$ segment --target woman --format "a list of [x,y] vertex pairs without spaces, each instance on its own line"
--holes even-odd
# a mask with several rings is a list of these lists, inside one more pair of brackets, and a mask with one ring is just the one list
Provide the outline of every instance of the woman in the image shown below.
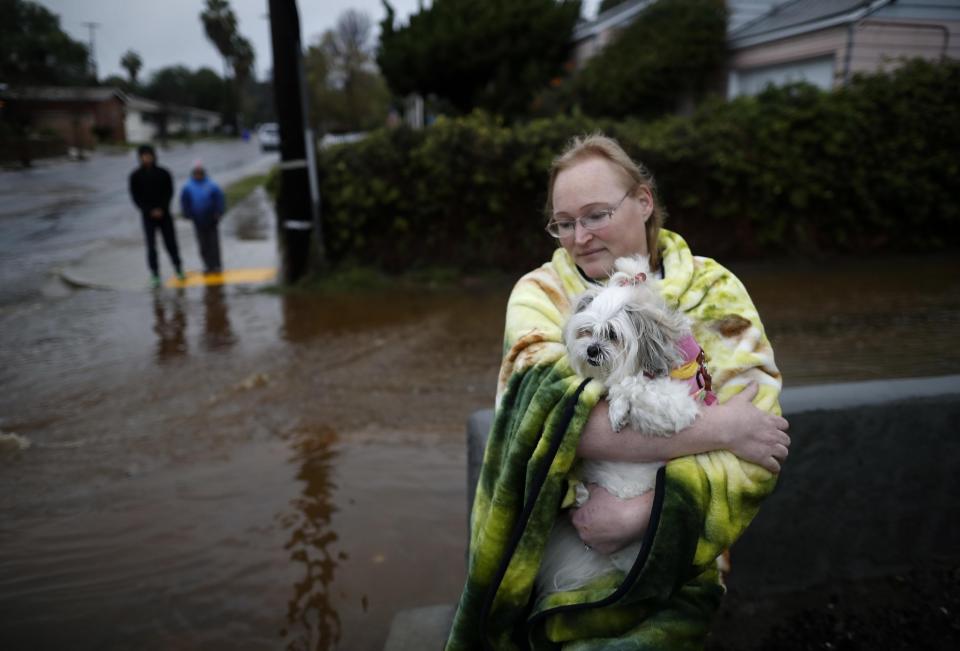
[[[722,556],[756,514],[760,500],[771,491],[790,442],[777,403],[781,382],[762,324],[741,282],[713,260],[693,257],[682,237],[660,229],[663,218],[652,176],[628,157],[614,140],[600,136],[577,137],[552,166],[548,191],[548,230],[561,244],[550,262],[521,278],[512,292],[507,311],[504,356],[498,383],[497,409],[474,502],[469,573],[446,648],[674,649],[701,648],[723,591],[721,574]],[[605,281],[616,257],[646,253],[660,276],[664,298],[690,318],[695,337],[706,352],[720,405],[703,410],[691,427],[668,438],[649,438],[628,430],[612,433],[600,383],[576,377],[568,365],[561,332],[573,299],[591,283]],[[532,588],[546,539],[556,517],[570,517],[586,545],[606,554],[641,538],[644,544],[628,574],[606,575],[575,591],[537,595]],[[635,461],[672,459],[659,473],[654,491],[624,502],[593,486],[587,504],[571,513],[561,511],[568,475],[577,457]]]

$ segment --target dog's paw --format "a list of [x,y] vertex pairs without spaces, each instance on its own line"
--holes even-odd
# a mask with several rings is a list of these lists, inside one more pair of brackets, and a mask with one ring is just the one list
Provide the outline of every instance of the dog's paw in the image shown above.
[[609,396],[609,408],[608,413],[611,426],[614,432],[618,432],[625,426],[630,410],[630,405],[628,400],[621,396]]

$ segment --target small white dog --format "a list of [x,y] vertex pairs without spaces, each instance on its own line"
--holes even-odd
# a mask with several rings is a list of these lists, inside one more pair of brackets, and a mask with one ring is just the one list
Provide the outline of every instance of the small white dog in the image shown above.
[[[701,399],[712,396],[701,350],[692,337],[687,318],[666,305],[646,256],[619,258],[606,287],[590,289],[579,296],[563,333],[571,366],[579,375],[600,380],[607,388],[611,426],[618,433],[625,425],[647,436],[668,436],[689,426],[698,416]],[[595,577],[615,569],[628,572],[639,552],[640,541],[608,556],[585,547],[567,517],[560,517],[552,530],[537,578],[537,588],[542,593],[577,589]],[[662,462],[640,463],[598,461],[585,459],[580,464],[580,483],[577,487],[577,506],[582,505],[589,497],[585,484],[596,483],[621,499],[636,497],[652,489]],[[696,385],[692,395],[690,383],[671,377],[671,371],[684,364],[694,371]]]

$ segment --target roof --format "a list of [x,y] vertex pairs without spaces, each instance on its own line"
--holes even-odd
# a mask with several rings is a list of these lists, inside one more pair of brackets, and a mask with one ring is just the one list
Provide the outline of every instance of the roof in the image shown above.
[[159,102],[138,96],[128,94],[126,106],[131,109],[143,112],[159,112],[161,109],[161,105]]
[[117,97],[127,109],[148,113],[158,113],[164,110],[184,114],[211,119],[220,118],[220,112],[185,106],[166,104],[142,97],[128,94],[115,87],[45,87],[41,86],[29,87],[0,87],[0,97],[10,100],[18,100],[58,102],[103,102]]
[[767,13],[776,5],[780,5],[784,4],[785,0],[727,0],[728,16],[728,34],[735,31],[745,24],[754,20]]
[[[960,3],[955,0],[726,0],[728,8],[728,44],[735,49],[751,46],[855,22],[865,17],[895,19],[960,20]],[[612,28],[626,26],[656,0],[627,0],[601,13],[592,21],[581,20],[575,27],[573,41],[578,42],[592,38]]]
[[581,21],[575,26],[573,38],[575,43],[595,36],[609,29],[626,25],[632,22],[634,18],[656,0],[627,0],[601,13],[593,21]]
[[44,86],[34,86],[32,87],[9,87],[2,93],[5,97],[12,99],[42,101],[99,102],[106,101],[115,97],[126,102],[126,96],[122,91],[114,87],[66,87]]
[[[574,32],[574,41],[578,42],[596,35],[611,28],[624,27],[629,24],[641,13],[657,0],[627,0],[599,14],[592,20],[581,20],[577,25]],[[768,12],[772,6],[784,4],[785,0],[726,0],[728,11],[728,33]]]
[[767,13],[738,27],[729,34],[729,44],[735,48],[748,46],[789,37],[856,21],[890,3],[893,0],[789,0],[775,6]]
[[165,103],[134,95],[128,95],[126,105],[128,109],[148,113],[159,113],[164,111],[175,114],[186,114],[195,117],[202,117],[210,119],[217,119],[221,116],[219,112],[194,107]]

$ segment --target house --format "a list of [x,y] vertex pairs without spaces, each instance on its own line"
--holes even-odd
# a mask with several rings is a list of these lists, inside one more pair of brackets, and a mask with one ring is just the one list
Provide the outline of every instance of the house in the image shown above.
[[[593,20],[581,20],[576,26],[574,32],[574,60],[576,68],[581,68],[587,60],[599,51],[623,29],[630,24],[648,7],[657,0],[627,0],[597,15]],[[772,7],[783,0],[727,0],[728,16],[728,33],[764,14]]]
[[604,47],[623,29],[634,21],[640,13],[657,0],[627,0],[597,15],[594,20],[580,20],[575,27],[573,37],[574,44],[573,51],[574,66],[578,69],[583,67],[587,61]]
[[777,85],[797,81],[805,81],[824,89],[845,85],[853,74],[889,69],[905,58],[919,57],[931,60],[960,57],[960,2],[952,0],[792,0],[774,6],[770,11],[729,32],[728,97],[757,93],[770,84]]
[[[890,69],[904,58],[919,57],[934,60],[946,57],[960,60],[960,3],[956,0],[727,0],[728,15],[727,38],[729,53],[726,84],[728,97],[758,93],[769,84],[777,85],[797,81],[805,81],[825,89],[845,84],[854,73]],[[618,32],[640,17],[643,11],[657,0],[628,0],[601,13],[593,20],[579,22],[574,31],[574,61],[577,68],[613,39]]]
[[125,125],[128,143],[141,143],[153,141],[161,137],[165,128],[167,136],[188,136],[210,134],[219,130],[222,122],[220,113],[202,109],[162,103],[133,95],[127,96]]
[[219,130],[221,123],[220,113],[196,108],[162,103],[128,94],[114,87],[22,87],[2,89],[0,97],[4,104],[3,118],[28,127],[31,131],[55,133],[70,147],[90,149],[103,142],[126,143],[140,143],[152,141],[166,134],[172,136],[208,134]]
[[99,141],[125,141],[124,112],[126,97],[119,89],[107,87],[23,87],[5,89],[0,95],[5,105],[4,118],[29,127],[32,131],[55,133],[70,147],[91,148]]
[[157,102],[128,94],[127,99],[125,120],[126,142],[133,143],[146,143],[156,139],[160,132],[163,118],[162,106]]
[[221,113],[192,107],[171,105],[167,107],[169,116],[168,121],[168,129],[170,134],[187,135],[201,135],[213,133],[221,127]]

